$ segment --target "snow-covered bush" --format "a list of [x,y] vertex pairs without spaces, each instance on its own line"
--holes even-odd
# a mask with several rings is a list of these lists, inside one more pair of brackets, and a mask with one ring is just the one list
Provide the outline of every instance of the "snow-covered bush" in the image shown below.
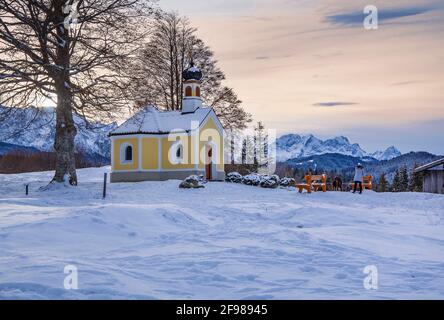
[[280,180],[279,176],[275,175],[270,175],[272,176],[264,175],[266,176],[262,176],[261,179],[260,186],[264,188],[276,188],[279,186]]
[[280,186],[285,187],[294,187],[296,184],[296,182],[294,178],[291,178],[285,177],[280,180]]
[[202,176],[192,175],[185,179],[180,183],[179,188],[189,189],[194,188],[204,188],[204,180]]
[[242,182],[243,183],[247,185],[258,186],[259,186],[261,181],[261,177],[259,174],[253,173],[248,175],[247,175],[243,177]]
[[277,175],[275,174],[271,176],[271,179],[276,181],[276,183],[277,181],[279,185],[280,181],[280,177]]
[[241,183],[243,178],[241,174],[237,172],[231,172],[226,175],[226,180],[227,182],[236,183]]
[[[247,175],[242,178],[242,183],[248,185],[256,186],[260,186],[264,188],[278,188],[279,186],[286,187],[295,187],[296,183],[295,179],[286,177],[281,179],[278,175],[274,174],[275,175],[262,175],[255,173]],[[230,176],[231,173],[227,175],[227,181],[233,182],[234,179],[240,179],[240,174],[234,171],[233,176]]]

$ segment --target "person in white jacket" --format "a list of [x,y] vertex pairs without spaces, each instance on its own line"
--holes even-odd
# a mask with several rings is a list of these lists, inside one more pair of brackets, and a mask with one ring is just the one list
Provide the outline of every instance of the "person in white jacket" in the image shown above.
[[358,185],[359,185],[360,190],[360,194],[362,194],[363,188],[362,184],[363,182],[364,172],[364,168],[362,164],[360,163],[359,162],[355,169],[353,194],[354,193],[356,193]]

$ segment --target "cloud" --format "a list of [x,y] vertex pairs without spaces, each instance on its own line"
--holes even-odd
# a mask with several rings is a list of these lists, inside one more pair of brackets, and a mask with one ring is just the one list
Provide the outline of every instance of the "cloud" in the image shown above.
[[414,84],[423,83],[425,82],[423,81],[411,80],[413,81],[408,81],[392,83],[391,86],[401,86]]
[[[437,9],[436,7],[432,6],[418,6],[416,7],[394,8],[378,8],[378,19],[380,23],[382,22],[399,19],[405,17],[420,15],[428,12]],[[362,11],[358,11],[341,14],[329,15],[325,17],[325,21],[333,24],[337,24],[341,25],[348,26],[362,25],[364,20],[367,15]]]
[[333,101],[331,102],[322,102],[313,104],[313,106],[320,107],[330,107],[345,106],[356,105],[359,103],[351,102],[339,102]]
[[319,59],[323,59],[335,57],[344,55],[342,51],[335,51],[333,52],[328,53],[324,53],[318,54],[320,53],[314,54],[314,58],[315,57]]
[[257,60],[268,60],[271,58],[268,56],[259,56],[254,58]]

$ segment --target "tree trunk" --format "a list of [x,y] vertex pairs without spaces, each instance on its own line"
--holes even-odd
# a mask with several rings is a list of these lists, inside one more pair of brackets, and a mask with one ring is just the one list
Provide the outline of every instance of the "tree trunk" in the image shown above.
[[67,181],[73,186],[77,185],[77,178],[75,164],[75,152],[74,141],[77,131],[74,122],[72,112],[72,96],[70,90],[66,88],[64,84],[57,87],[57,101],[56,124],[56,130],[54,147],[56,154],[56,162],[55,175],[52,182],[62,182]]
[[69,36],[69,27],[64,24],[66,18],[68,14],[64,11],[65,1],[56,1],[54,4],[54,11],[59,19],[59,25],[65,27],[58,27],[56,31],[58,39],[62,41],[57,47],[57,56],[56,63],[62,69],[54,78],[57,95],[56,128],[54,147],[56,154],[56,163],[55,174],[52,182],[68,182],[73,186],[77,185],[77,178],[75,164],[75,146],[74,141],[77,131],[74,123],[72,111],[73,109],[73,95],[70,86],[70,76],[69,72],[70,64],[70,44],[71,40]]

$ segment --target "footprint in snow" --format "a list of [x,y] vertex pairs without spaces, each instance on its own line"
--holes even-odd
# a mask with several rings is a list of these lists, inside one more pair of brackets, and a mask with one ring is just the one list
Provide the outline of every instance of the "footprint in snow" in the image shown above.
[[307,267],[302,267],[299,269],[303,272],[312,272],[317,271],[314,267],[306,266]]
[[107,223],[102,220],[97,218],[91,218],[91,220],[93,223],[102,224],[103,224],[103,225]]

